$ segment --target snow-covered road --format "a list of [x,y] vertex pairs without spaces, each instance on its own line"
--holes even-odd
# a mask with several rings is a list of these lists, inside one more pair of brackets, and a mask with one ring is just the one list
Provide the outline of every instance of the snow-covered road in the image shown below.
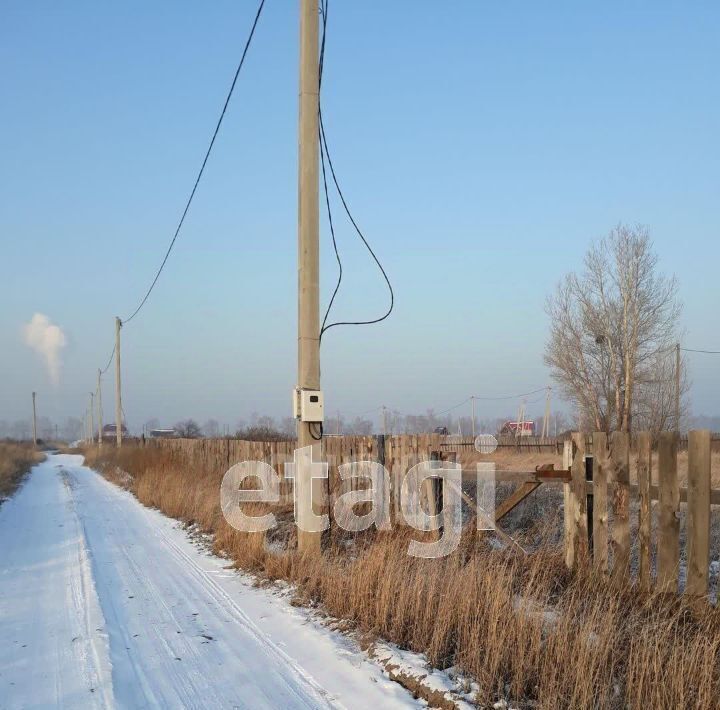
[[0,708],[101,707],[233,708],[418,707],[408,693],[385,677],[350,640],[311,621],[307,613],[292,606],[286,596],[252,587],[248,579],[227,568],[227,562],[206,553],[190,540],[178,523],[140,505],[135,498],[82,465],[82,456],[53,455],[35,469],[16,497],[0,506]]

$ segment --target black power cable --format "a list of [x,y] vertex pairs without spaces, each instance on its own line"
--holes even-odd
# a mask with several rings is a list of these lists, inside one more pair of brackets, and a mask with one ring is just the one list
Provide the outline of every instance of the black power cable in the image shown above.
[[108,362],[106,366],[101,372],[101,374],[105,374],[109,368],[114,358],[116,350],[116,346],[114,345]]
[[[378,323],[388,318],[394,307],[394,292],[390,281],[384,268],[359,227],[350,210],[338,180],[331,156],[324,126],[321,104],[320,98],[318,102],[320,154],[326,206],[334,251],[339,270],[337,282],[323,319],[319,337],[320,342],[325,331],[333,327],[344,325],[366,325]],[[390,296],[390,304],[386,313],[380,317],[372,320],[354,321],[340,321],[327,324],[329,315],[342,282],[343,271],[342,263],[337,244],[327,183],[326,159],[334,185],[347,216],[356,232],[369,252],[382,274],[389,290]],[[320,1],[320,9],[322,20],[322,35],[319,64],[319,88],[321,87],[324,64],[329,0]]]
[[132,314],[124,320],[124,324],[130,322],[138,313],[147,301],[161,274],[176,241],[192,202],[212,150],[242,68],[256,29],[261,14],[266,0],[261,0],[240,60],[222,110],[200,169],[172,239],[161,264],[145,296]]

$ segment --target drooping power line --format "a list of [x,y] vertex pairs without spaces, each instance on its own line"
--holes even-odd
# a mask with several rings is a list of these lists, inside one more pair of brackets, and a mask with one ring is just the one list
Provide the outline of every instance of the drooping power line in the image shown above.
[[[338,277],[333,293],[324,316],[319,336],[320,342],[324,333],[331,328],[343,325],[368,325],[378,323],[388,318],[394,307],[394,292],[387,273],[359,227],[349,208],[348,204],[340,185],[332,160],[325,131],[320,99],[318,105],[320,154],[326,206],[334,251],[339,270]],[[363,243],[378,267],[387,285],[390,296],[390,304],[385,314],[375,319],[358,321],[339,321],[327,324],[329,315],[342,282],[343,271],[342,262],[337,245],[328,190],[326,168],[326,159],[332,180],[346,214],[355,231]],[[319,84],[321,88],[325,56],[329,0],[324,0],[320,5],[322,20],[322,36],[319,63]]]
[[107,365],[102,369],[101,374],[105,374],[109,368],[114,358],[116,350],[116,346],[114,345],[109,359]]
[[497,401],[517,399],[539,393],[547,390],[547,387],[542,387],[529,392],[522,393],[515,395],[510,395],[497,397],[477,396],[473,396],[474,400],[489,401]]
[[139,312],[147,301],[161,274],[179,234],[196,192],[214,145],[243,65],[255,32],[261,14],[266,0],[261,0],[258,7],[253,24],[243,50],[241,58],[237,68],[214,131],[198,174],[172,239],[158,270],[150,286],[137,307],[129,317],[123,320],[123,324],[130,322]]
[[681,351],[685,352],[698,353],[707,354],[720,355],[720,351],[705,350],[701,349],[680,348]]

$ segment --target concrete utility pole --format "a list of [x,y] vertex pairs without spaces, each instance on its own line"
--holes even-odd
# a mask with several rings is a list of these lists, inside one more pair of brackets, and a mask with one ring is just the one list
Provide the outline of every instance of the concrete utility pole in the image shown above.
[[90,443],[93,443],[94,439],[94,429],[95,431],[94,422],[94,393],[90,392],[90,410],[89,408],[90,415]]
[[475,407],[475,397],[471,395],[471,413],[472,429],[472,433],[473,441],[476,437],[476,430]]
[[680,345],[679,341],[676,345],[675,379],[675,430],[679,436],[680,430],[680,385],[681,375],[680,371],[681,363],[681,353]]
[[[319,302],[319,60],[319,19],[318,0],[301,0],[300,5],[299,143],[298,200],[298,373],[297,386],[301,389],[320,390],[319,333],[320,325]],[[313,461],[320,461],[321,446],[313,434],[313,422],[297,421],[298,448],[313,446]],[[299,531],[298,529],[298,551],[320,551],[321,533]],[[318,484],[313,491],[312,500],[319,506],[324,505],[324,492]]]
[[122,410],[121,387],[121,362],[120,339],[120,332],[122,325],[120,318],[116,316],[116,342],[115,346],[116,396],[116,406],[115,410],[116,428],[116,446],[121,448],[122,442]]
[[36,411],[36,392],[32,391],[32,431],[33,441],[34,445],[37,445],[37,434]]
[[543,425],[542,438],[549,437],[550,417],[550,405],[551,389],[549,386],[546,391],[545,412],[543,421]]
[[383,405],[382,408],[382,432],[385,437],[387,434],[387,419],[386,415],[387,409],[385,405]]
[[97,384],[97,390],[98,398],[97,405],[98,427],[98,446],[101,447],[102,445],[102,421],[103,417],[102,406],[102,401],[101,378],[102,373],[101,369],[98,369]]

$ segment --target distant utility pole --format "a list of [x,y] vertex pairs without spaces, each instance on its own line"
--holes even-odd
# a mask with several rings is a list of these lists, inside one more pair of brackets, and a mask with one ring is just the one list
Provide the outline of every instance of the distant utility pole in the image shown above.
[[[319,337],[320,325],[319,302],[319,36],[319,17],[318,0],[301,0],[300,7],[299,142],[298,199],[298,371],[297,386],[301,389],[320,390]],[[313,446],[313,460],[319,461],[321,450],[319,430],[316,423],[297,420],[298,449]],[[320,550],[321,533],[298,530],[298,548],[300,552]],[[325,494],[318,484],[310,496],[317,506],[324,506]],[[312,485],[311,479],[302,481],[296,478],[295,485],[305,488]]]
[[525,400],[523,400],[520,406],[518,414],[518,420],[516,424],[516,437],[523,435],[524,427],[525,405]]
[[550,417],[551,388],[549,386],[546,391],[545,414],[544,413],[543,425],[542,438],[549,437]]
[[475,396],[471,396],[471,411],[472,433],[473,441],[476,436],[476,430],[475,407]]
[[341,416],[339,411],[337,412],[336,427],[336,435],[339,436],[340,434],[340,422]]
[[102,401],[101,378],[102,373],[101,369],[98,369],[97,382],[97,388],[98,400],[97,405],[98,427],[98,446],[101,447],[102,445],[102,421],[103,417],[102,406]]
[[32,431],[33,441],[34,445],[37,445],[37,433],[36,410],[36,392],[32,391]]
[[93,443],[94,439],[94,429],[95,431],[94,422],[94,393],[90,392],[90,406],[89,410],[90,414],[90,443]]
[[383,405],[382,408],[382,432],[385,437],[387,434],[387,419],[386,412],[387,414],[387,409],[385,405]]
[[680,385],[681,375],[680,371],[681,363],[681,355],[680,342],[676,343],[675,382],[675,429],[678,436],[680,432]]
[[120,318],[116,316],[116,339],[115,350],[116,394],[116,406],[115,410],[116,428],[116,446],[121,448],[122,442],[122,410],[121,387],[121,361],[120,338],[120,332],[122,325]]

